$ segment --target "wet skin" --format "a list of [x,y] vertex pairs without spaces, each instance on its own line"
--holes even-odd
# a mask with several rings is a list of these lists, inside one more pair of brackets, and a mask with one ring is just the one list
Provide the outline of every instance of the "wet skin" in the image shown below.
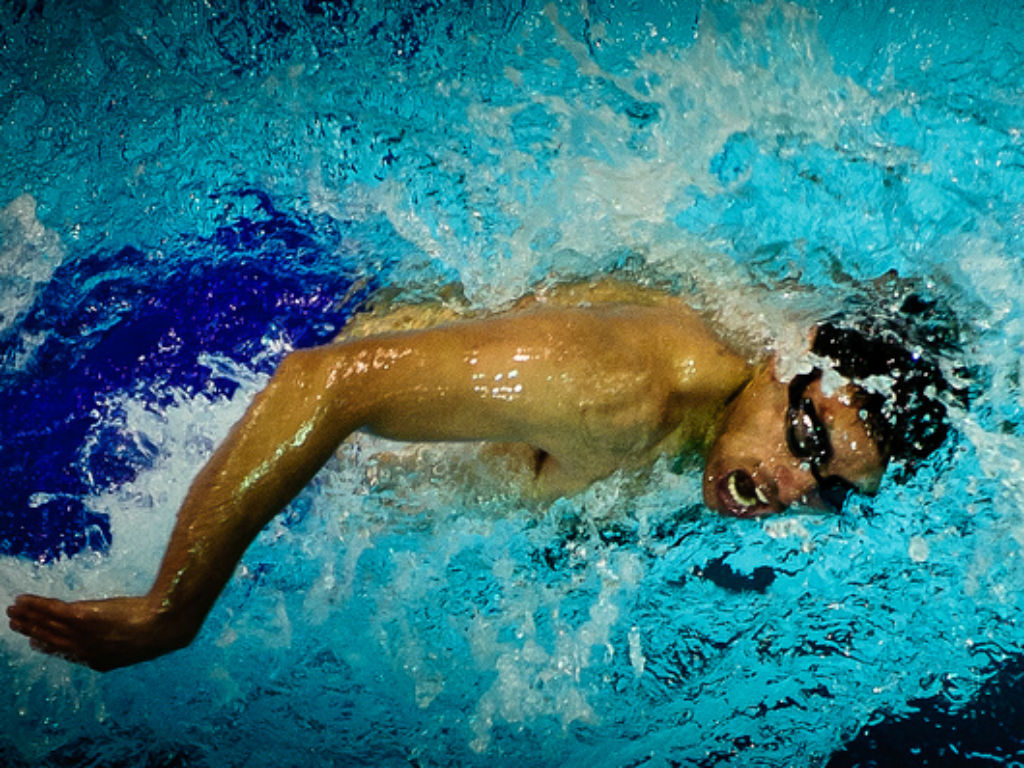
[[819,491],[819,477],[840,478],[847,484],[865,493],[876,491],[886,462],[859,415],[855,388],[848,384],[827,393],[820,379],[812,380],[803,391],[813,415],[823,430],[822,438],[828,441],[831,455],[819,468],[816,478],[812,461],[795,455],[787,431],[791,429],[789,385],[778,380],[773,361],[762,366],[739,394],[725,409],[717,437],[707,457],[702,485],[705,503],[714,510],[734,516],[753,517],[779,512],[793,505],[826,508]]
[[[663,453],[676,453],[685,445],[704,445],[717,428],[703,483],[707,506],[724,513],[754,516],[778,511],[795,502],[814,503],[814,475],[785,449],[786,389],[768,365],[754,373],[748,362],[713,335],[702,320],[676,298],[599,285],[581,291],[531,299],[511,313],[410,331],[376,333],[290,354],[193,482],[180,511],[155,582],[147,595],[73,602],[22,594],[8,610],[11,629],[28,636],[33,647],[103,671],[147,660],[189,644],[254,536],[301,490],[347,436],[360,428],[390,439],[410,441],[457,440],[525,444],[534,456],[534,492],[548,496],[572,493],[618,469],[647,466]],[[807,388],[833,444],[834,456],[822,470],[841,475],[870,491],[882,465],[844,393],[827,394],[816,384]]]

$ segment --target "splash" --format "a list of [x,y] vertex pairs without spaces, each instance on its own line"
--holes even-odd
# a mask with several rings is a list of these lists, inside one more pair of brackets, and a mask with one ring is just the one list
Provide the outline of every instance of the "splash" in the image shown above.
[[[487,458],[464,446],[398,447],[358,436],[249,552],[195,646],[172,657],[102,678],[32,654],[11,634],[0,635],[13,702],[0,711],[10,762],[86,762],[101,754],[128,765],[171,759],[198,764],[282,765],[299,753],[326,764],[553,764],[822,764],[866,722],[985,716],[983,691],[1020,652],[1022,398],[1019,203],[1021,145],[1014,23],[980,13],[957,35],[955,15],[904,7],[874,13],[857,3],[647,4],[642,19],[613,8],[529,3],[454,15],[429,2],[416,13],[329,2],[250,4],[234,16],[213,4],[162,14],[143,4],[135,17],[89,13],[61,20],[47,43],[29,12],[2,11],[13,45],[43,47],[16,58],[21,93],[5,93],[13,124],[38,126],[9,137],[19,153],[0,175],[3,200],[17,200],[28,177],[56,244],[23,201],[5,214],[33,256],[9,261],[21,287],[4,292],[4,323],[24,337],[47,289],[71,307],[84,295],[70,275],[121,277],[127,289],[187,276],[211,276],[208,287],[247,284],[236,270],[252,260],[280,296],[316,295],[311,304],[285,300],[299,319],[248,323],[223,347],[206,340],[169,383],[153,370],[104,389],[105,408],[70,450],[94,447],[105,426],[151,452],[126,475],[70,494],[111,528],[108,544],[40,565],[6,556],[0,565],[4,593],[109,594],[145,586],[186,482],[300,328],[340,302],[339,324],[352,308],[349,276],[378,275],[388,297],[437,297],[437,283],[459,282],[473,307],[499,307],[537,282],[616,272],[678,289],[751,349],[800,350],[807,325],[892,268],[963,309],[975,404],[955,415],[960,437],[906,485],[888,479],[876,500],[858,499],[843,517],[790,516],[761,523],[717,520],[703,512],[695,473],[664,461],[644,476],[619,475],[538,512],[494,479]],[[140,330],[116,313],[102,316],[128,339]],[[219,384],[214,398],[189,384],[201,373]],[[77,93],[90,120],[72,126],[70,107]],[[4,359],[21,376],[31,354]],[[82,269],[106,257],[116,268]]]
[[31,305],[40,286],[46,283],[66,256],[66,249],[57,232],[45,227],[37,218],[37,203],[31,195],[25,194],[12,201],[0,211],[0,334],[6,334]]

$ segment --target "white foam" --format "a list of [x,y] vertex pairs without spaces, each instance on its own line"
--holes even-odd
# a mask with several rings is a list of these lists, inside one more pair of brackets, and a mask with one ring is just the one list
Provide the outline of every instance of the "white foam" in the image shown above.
[[[451,130],[472,138],[477,151],[466,154],[439,148],[432,152],[438,179],[463,178],[457,205],[443,195],[425,197],[404,179],[388,179],[375,187],[347,184],[344,190],[324,190],[316,172],[310,185],[319,208],[350,215],[352,208],[339,200],[355,200],[385,214],[402,237],[456,271],[471,303],[495,307],[525,292],[559,260],[562,269],[575,253],[595,271],[617,249],[629,247],[671,276],[705,275],[705,285],[726,281],[732,290],[750,283],[741,270],[721,259],[713,266],[706,262],[714,243],[697,244],[671,220],[700,194],[712,196],[723,192],[722,182],[708,169],[730,135],[747,132],[771,143],[779,133],[824,146],[834,146],[845,123],[864,124],[879,104],[849,78],[835,74],[831,56],[816,34],[814,12],[793,3],[772,3],[739,9],[742,33],[720,33],[712,8],[703,13],[700,32],[689,49],[641,53],[625,73],[602,69],[564,25],[561,11],[552,3],[543,12],[553,44],[577,63],[577,75],[641,103],[657,105],[658,115],[639,129],[622,109],[613,109],[606,100],[588,101],[585,91],[522,89],[519,102],[479,100],[468,103],[466,123]],[[516,119],[532,109],[542,110],[551,127],[525,147],[514,136]],[[564,65],[555,57],[536,66],[558,70]],[[781,22],[781,28],[767,39],[762,31]],[[782,50],[796,40],[803,40],[800,51]],[[882,151],[865,139],[864,152]],[[631,147],[625,139],[635,134],[641,144]],[[780,60],[785,62],[785,83],[780,82]]]
[[66,256],[66,249],[57,233],[43,225],[37,217],[37,207],[35,199],[30,194],[22,194],[0,210],[0,334],[12,327],[15,322],[33,303],[38,287],[47,282]]
[[[243,383],[234,399],[211,401],[204,397],[175,396],[173,403],[158,412],[138,397],[118,396],[117,409],[125,415],[119,427],[136,440],[157,447],[155,465],[140,471],[133,480],[115,489],[84,499],[89,510],[109,516],[111,533],[110,549],[102,554],[87,550],[73,557],[37,564],[18,558],[0,558],[0,603],[9,604],[17,593],[30,592],[66,599],[82,599],[141,593],[150,585],[165,548],[178,509],[195,474],[241,413],[264,377],[254,375],[230,363],[235,379]],[[20,645],[22,640],[7,633],[0,635],[5,642]]]

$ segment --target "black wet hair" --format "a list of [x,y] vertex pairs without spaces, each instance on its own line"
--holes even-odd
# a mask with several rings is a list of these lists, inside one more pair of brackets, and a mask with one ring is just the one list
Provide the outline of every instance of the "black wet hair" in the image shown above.
[[953,382],[943,371],[942,362],[949,360],[959,347],[959,329],[954,317],[935,302],[915,292],[901,299],[896,312],[878,313],[859,312],[836,315],[819,324],[811,348],[813,354],[830,360],[835,371],[858,386],[860,407],[869,431],[886,460],[903,461],[903,475],[911,472],[917,464],[944,444],[950,430],[948,407],[955,402],[966,406],[966,387]]

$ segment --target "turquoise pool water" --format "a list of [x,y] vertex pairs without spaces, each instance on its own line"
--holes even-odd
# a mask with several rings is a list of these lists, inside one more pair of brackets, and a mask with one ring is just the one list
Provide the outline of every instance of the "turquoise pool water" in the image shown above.
[[407,3],[384,8],[351,0],[65,3],[17,0],[0,8],[0,341],[5,408],[0,433],[7,501],[0,508],[0,593],[5,603],[21,591],[89,597],[146,588],[189,480],[285,351],[329,338],[372,295],[433,298],[442,284],[460,283],[471,306],[498,307],[545,279],[586,279],[606,272],[673,283],[745,340],[771,339],[784,352],[805,325],[893,271],[946,301],[959,315],[977,397],[954,417],[958,435],[907,484],[888,477],[876,499],[856,499],[841,516],[791,514],[760,522],[719,519],[702,508],[697,474],[659,465],[648,479],[617,475],[538,514],[486,482],[486,469],[465,446],[399,447],[357,437],[250,550],[194,646],[159,661],[101,676],[31,652],[20,636],[0,632],[0,753],[5,765],[227,766],[354,765],[1012,765],[1021,759],[1024,446],[1022,238],[1024,13],[1012,4],[900,3]]

